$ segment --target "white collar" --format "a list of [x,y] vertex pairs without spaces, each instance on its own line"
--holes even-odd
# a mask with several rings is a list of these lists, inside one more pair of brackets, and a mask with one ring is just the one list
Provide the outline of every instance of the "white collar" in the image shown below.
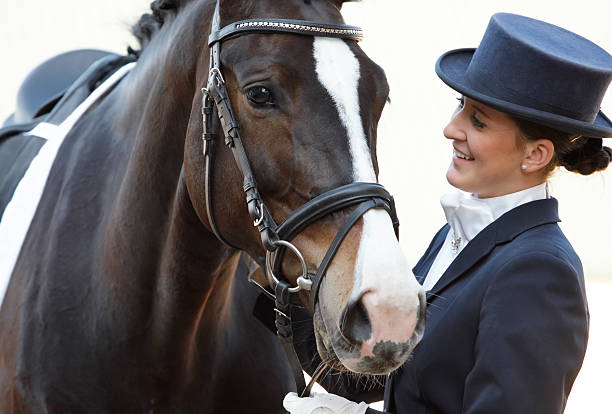
[[457,253],[482,230],[505,213],[518,206],[535,200],[548,198],[548,183],[544,183],[518,192],[507,194],[502,196],[483,199],[471,194],[459,190],[442,196],[440,201],[452,233],[453,252]]

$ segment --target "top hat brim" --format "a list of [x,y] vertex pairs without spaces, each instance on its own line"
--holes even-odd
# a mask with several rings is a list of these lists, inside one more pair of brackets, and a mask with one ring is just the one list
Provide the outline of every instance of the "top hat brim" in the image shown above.
[[465,75],[476,48],[451,50],[442,55],[436,63],[435,69],[438,76],[450,87],[468,97],[500,111],[571,134],[577,134],[594,138],[612,137],[612,122],[603,112],[599,111],[594,121],[591,123],[560,115],[512,103],[478,91],[469,86]]

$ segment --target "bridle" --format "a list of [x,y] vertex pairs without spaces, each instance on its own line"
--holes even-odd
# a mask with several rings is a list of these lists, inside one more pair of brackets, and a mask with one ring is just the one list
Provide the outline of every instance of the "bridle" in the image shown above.
[[[209,224],[216,237],[229,247],[235,248],[221,234],[215,222],[212,209],[211,186],[213,147],[216,135],[213,129],[213,114],[216,108],[225,139],[225,144],[230,148],[242,176],[248,212],[255,227],[259,230],[262,244],[266,250],[265,272],[274,293],[258,285],[269,297],[275,300],[276,324],[277,332],[292,367],[298,391],[302,390],[300,395],[309,395],[311,387],[326,367],[322,362],[306,387],[301,367],[293,346],[293,336],[291,320],[292,295],[302,290],[310,291],[309,301],[311,309],[315,309],[320,284],[336,252],[353,225],[368,211],[375,208],[386,210],[390,216],[397,236],[399,235],[399,226],[393,198],[382,186],[376,183],[357,182],[335,188],[312,199],[297,209],[279,225],[273,219],[260,194],[240,135],[239,124],[234,116],[220,65],[220,51],[222,41],[245,34],[258,33],[288,33],[300,35],[332,37],[359,41],[363,37],[361,28],[353,26],[287,19],[261,19],[241,20],[220,28],[219,5],[217,1],[208,42],[210,50],[209,75],[206,88],[202,88],[203,94],[202,114],[203,118],[203,150],[205,158],[205,199]],[[316,271],[309,271],[304,258],[300,251],[289,241],[309,224],[331,213],[348,207],[354,207],[335,237]],[[285,278],[279,277],[284,249],[289,249],[299,260],[302,266],[302,273],[297,279],[297,286],[292,287]]]

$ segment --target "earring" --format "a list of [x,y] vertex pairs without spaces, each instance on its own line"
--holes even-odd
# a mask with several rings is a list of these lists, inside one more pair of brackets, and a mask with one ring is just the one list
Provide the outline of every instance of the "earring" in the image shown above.
[[527,166],[524,164],[521,165],[521,170],[523,170],[523,171],[527,169]]

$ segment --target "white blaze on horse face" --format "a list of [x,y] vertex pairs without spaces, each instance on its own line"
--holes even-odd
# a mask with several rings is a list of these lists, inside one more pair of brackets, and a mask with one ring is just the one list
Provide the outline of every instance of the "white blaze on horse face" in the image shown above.
[[[419,293],[423,290],[414,277],[396,238],[389,215],[383,209],[369,210],[363,217],[363,228],[355,265],[355,278],[352,295],[356,298],[360,297],[368,313],[372,329],[372,336],[362,346],[362,356],[371,355],[374,345],[381,341],[404,342],[410,339],[416,325],[419,305]],[[319,80],[326,89],[334,101],[341,121],[347,131],[350,152],[352,159],[354,181],[376,182],[376,177],[361,118],[358,91],[360,72],[359,61],[345,42],[339,39],[315,37],[314,44],[315,69]]]
[[359,62],[346,43],[341,39],[314,37],[314,50],[315,66],[318,78],[331,96],[336,106],[342,123],[347,130],[349,141],[349,148],[353,163],[353,173],[355,181],[370,182],[376,182],[376,177],[361,120],[359,104],[358,88],[360,75],[360,67]]

